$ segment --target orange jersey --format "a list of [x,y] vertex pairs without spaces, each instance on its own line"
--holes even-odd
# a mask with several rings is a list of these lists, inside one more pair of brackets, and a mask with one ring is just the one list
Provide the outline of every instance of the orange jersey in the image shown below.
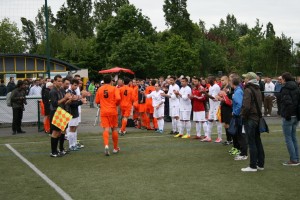
[[118,115],[117,108],[118,103],[119,105],[120,97],[120,93],[117,88],[108,84],[105,84],[99,88],[96,95],[95,100],[95,102],[101,106],[101,116],[107,116]]
[[[147,95],[151,93],[153,91],[155,91],[155,87],[153,86],[148,86],[145,91],[145,95]],[[146,106],[151,106],[152,108],[152,98],[146,98]]]
[[138,101],[138,86],[132,86],[133,92],[133,97],[134,101]]
[[120,102],[120,106],[123,107],[131,107],[133,102],[133,89],[126,85],[124,86],[119,89],[120,93],[121,100]]

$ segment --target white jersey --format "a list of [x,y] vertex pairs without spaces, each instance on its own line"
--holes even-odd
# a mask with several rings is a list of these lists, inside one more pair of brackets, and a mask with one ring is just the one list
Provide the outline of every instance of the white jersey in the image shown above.
[[[215,98],[219,93],[220,92],[220,88],[218,84],[215,84],[209,88],[209,94]],[[209,99],[210,109],[214,109],[220,105],[220,102],[218,101],[214,101],[213,99]]]
[[181,97],[179,99],[180,102],[179,107],[180,112],[185,111],[191,111],[192,109],[191,99],[188,97],[190,96],[192,92],[190,87],[188,86],[184,87],[182,87],[179,92],[181,95]]
[[179,98],[175,96],[177,95],[174,94],[174,91],[179,91],[180,89],[178,85],[176,84],[172,85],[169,85],[169,89],[167,95],[169,95],[170,96],[169,101],[170,108],[171,107],[175,107],[179,106]]
[[[165,93],[161,90],[157,91],[159,92],[155,91],[153,91],[149,94],[145,96],[147,96],[147,98],[152,98],[152,106],[155,107],[160,104],[165,102],[165,99],[162,95],[161,97],[161,93]],[[163,106],[162,104],[161,106]]]

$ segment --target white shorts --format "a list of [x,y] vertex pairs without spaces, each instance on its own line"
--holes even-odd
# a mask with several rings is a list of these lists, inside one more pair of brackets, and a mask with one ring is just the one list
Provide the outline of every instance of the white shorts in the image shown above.
[[172,117],[179,117],[179,106],[170,106],[169,109],[169,116]]
[[79,124],[79,117],[75,118],[72,118],[69,123],[68,126],[78,126]]
[[164,105],[161,105],[158,109],[154,108],[153,118],[154,117],[155,118],[159,118],[164,117]]
[[217,106],[213,108],[211,107],[209,111],[208,119],[211,120],[216,120],[214,121],[218,120],[217,116],[217,112],[219,108],[219,106]]
[[205,114],[205,111],[194,111],[193,114],[193,121],[197,121],[195,122],[201,121],[199,122],[207,121]]
[[180,111],[180,117],[179,115],[180,120],[188,120],[189,121],[191,117],[191,111]]

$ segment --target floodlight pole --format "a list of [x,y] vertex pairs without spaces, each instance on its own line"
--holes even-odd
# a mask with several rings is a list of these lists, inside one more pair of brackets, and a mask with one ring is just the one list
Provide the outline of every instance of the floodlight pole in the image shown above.
[[49,79],[50,77],[50,54],[49,41],[48,26],[49,21],[48,10],[47,0],[45,0],[45,16],[46,28],[45,32],[46,30],[46,52],[47,60],[46,64],[47,68],[47,73]]

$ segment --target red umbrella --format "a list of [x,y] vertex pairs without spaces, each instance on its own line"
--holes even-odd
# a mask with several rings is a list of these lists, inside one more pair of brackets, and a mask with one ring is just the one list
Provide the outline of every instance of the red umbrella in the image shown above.
[[112,73],[116,73],[123,72],[133,74],[135,73],[129,69],[117,67],[115,67],[110,69],[104,70],[99,71],[99,73],[103,74]]

